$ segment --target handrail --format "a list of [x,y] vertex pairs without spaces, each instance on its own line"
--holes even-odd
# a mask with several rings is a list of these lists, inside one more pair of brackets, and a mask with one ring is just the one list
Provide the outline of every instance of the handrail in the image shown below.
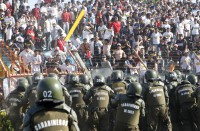
[[8,77],[9,75],[9,74],[6,68],[4,63],[3,62],[1,58],[0,59],[0,64],[2,65],[3,69],[6,74],[5,73],[5,77]]

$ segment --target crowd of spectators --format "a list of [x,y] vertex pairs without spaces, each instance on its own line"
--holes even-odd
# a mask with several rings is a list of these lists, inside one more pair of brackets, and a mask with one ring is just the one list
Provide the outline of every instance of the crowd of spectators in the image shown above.
[[[69,57],[68,50],[77,50],[89,69],[100,68],[109,68],[112,70],[119,69],[128,74],[136,74],[145,72],[145,65],[150,69],[154,69],[162,72],[164,68],[170,60],[173,60],[179,69],[185,72],[190,72],[193,68],[196,74],[200,72],[200,37],[199,33],[200,27],[200,2],[198,1],[148,1],[120,0],[112,1],[104,0],[78,1],[43,0],[39,0],[32,10],[25,1],[18,1],[16,8],[18,10],[13,10],[11,3],[7,0],[6,1],[0,0],[0,14],[1,18],[0,25],[1,33],[0,37],[11,47],[16,50],[20,58],[22,59],[25,66],[31,66],[31,73],[40,72],[46,69],[50,72],[58,73],[63,71],[71,72],[79,70]],[[79,13],[82,9],[86,10],[84,16],[70,40],[63,41],[76,19]],[[45,51],[51,51],[51,55],[43,56]]]

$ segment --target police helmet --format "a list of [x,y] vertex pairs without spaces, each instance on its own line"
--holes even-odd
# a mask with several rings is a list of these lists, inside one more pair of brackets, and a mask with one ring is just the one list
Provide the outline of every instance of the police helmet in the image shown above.
[[191,84],[196,85],[198,81],[198,77],[195,75],[193,74],[189,74],[191,75],[187,76],[187,79]]
[[135,82],[139,82],[139,77],[136,75],[132,76],[127,76],[125,79],[126,82],[129,83]]
[[158,80],[158,73],[154,70],[150,69],[146,71],[145,74],[145,78],[147,82],[151,81]]
[[111,76],[111,80],[114,81],[119,81],[123,80],[123,76],[124,76],[123,72],[120,70],[116,70],[112,72]]
[[141,97],[142,89],[142,87],[140,83],[136,82],[133,82],[129,84],[128,87],[127,91],[127,95],[133,97],[131,96],[136,96]]
[[169,72],[166,74],[166,78],[167,82],[177,81],[178,80],[178,76],[177,76],[176,72]]
[[67,75],[66,73],[65,80],[65,84],[69,84],[69,78],[71,74],[69,72]]
[[37,73],[34,74],[32,78],[33,79],[33,83],[37,84],[38,82],[44,78],[42,73],[37,72]]
[[98,76],[95,76],[93,82],[95,87],[96,86],[101,85],[105,85],[106,82],[104,76],[100,75],[96,75]]
[[72,74],[70,75],[68,80],[69,84],[72,84],[79,83],[79,79],[78,75],[74,74]]
[[40,102],[45,103],[45,102],[62,103],[64,102],[63,95],[63,90],[61,85],[59,81],[52,77],[47,77],[45,78],[39,82],[38,86],[37,87],[37,101]]
[[16,84],[17,86],[17,90],[23,92],[25,92],[29,85],[28,80],[24,78],[19,78],[21,79],[18,79]]
[[89,77],[85,74],[81,74],[79,77],[79,79],[80,83],[85,84],[89,84],[90,82],[90,81]]
[[177,75],[177,76],[180,81],[183,80],[184,76],[182,74],[179,70],[174,70],[174,71]]

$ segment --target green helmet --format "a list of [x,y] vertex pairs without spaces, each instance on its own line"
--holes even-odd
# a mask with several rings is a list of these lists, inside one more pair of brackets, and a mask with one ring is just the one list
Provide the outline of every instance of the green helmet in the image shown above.
[[127,76],[125,79],[126,82],[129,83],[135,82],[139,82],[139,77],[135,75],[133,76]]
[[68,80],[69,84],[72,84],[79,83],[79,79],[78,75],[74,74],[72,74],[70,75]]
[[49,73],[47,77],[51,77],[57,80],[59,80],[59,78],[57,74],[53,73]]
[[142,89],[142,88],[141,84],[137,82],[132,82],[134,83],[130,83],[128,86],[127,93],[128,96],[136,96],[141,97]]
[[105,85],[106,82],[104,76],[100,75],[96,75],[98,76],[95,76],[93,82],[95,86],[104,85]]
[[156,71],[151,69],[150,69],[146,71],[145,74],[145,78],[147,82],[157,80],[158,79],[158,75]]
[[71,74],[67,73],[69,74],[66,74],[65,79],[65,84],[69,84],[69,78]]
[[21,91],[22,92],[23,92],[27,89],[29,85],[28,80],[24,78],[19,78],[21,79],[18,79],[16,84],[17,86],[17,90]]
[[81,74],[79,77],[80,83],[85,84],[89,84],[90,82],[90,81],[89,77],[85,74]]
[[178,70],[173,71],[176,73],[179,80],[183,80],[183,76],[181,72]]
[[187,79],[191,84],[196,85],[196,84],[198,81],[198,79],[196,75],[192,74],[190,74],[187,78]]
[[32,76],[27,76],[25,77],[28,81],[29,85],[32,85],[33,84],[33,80]]
[[50,77],[47,77],[45,78],[39,82],[39,83],[37,87],[37,101],[40,102],[49,102],[58,103],[62,103],[64,102],[63,95],[63,90],[61,85],[59,81],[54,78]]
[[32,78],[33,79],[33,83],[34,83],[38,84],[37,83],[44,78],[42,73],[37,72],[37,73],[34,74]]
[[178,76],[177,76],[176,72],[169,72],[166,74],[166,78],[167,82],[177,81],[178,80]]
[[119,70],[116,70],[112,72],[111,76],[111,80],[114,81],[119,81],[123,80],[123,76],[124,76],[123,72]]

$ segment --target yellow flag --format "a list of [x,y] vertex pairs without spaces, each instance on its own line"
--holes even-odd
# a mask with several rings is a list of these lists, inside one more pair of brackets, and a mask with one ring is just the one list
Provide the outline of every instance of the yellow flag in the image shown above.
[[65,38],[65,41],[69,40],[71,36],[80,22],[84,15],[85,11],[86,10],[82,9],[74,24],[73,25]]

